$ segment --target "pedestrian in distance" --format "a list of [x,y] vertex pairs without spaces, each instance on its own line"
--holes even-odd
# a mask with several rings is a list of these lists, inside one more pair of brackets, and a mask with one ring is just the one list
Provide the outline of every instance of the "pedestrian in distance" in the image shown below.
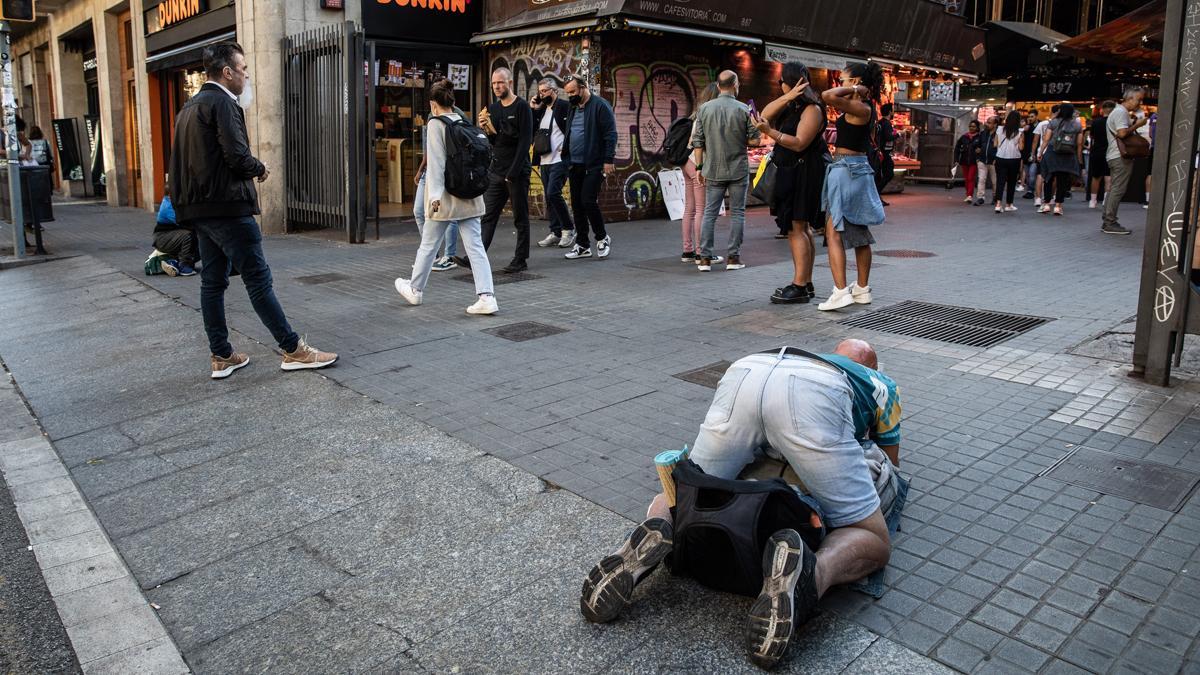
[[995,165],[996,149],[994,141],[999,121],[998,116],[991,116],[985,123],[975,139],[977,147],[977,183],[975,193],[976,198],[975,205],[984,205],[987,185],[991,184],[995,197],[996,177]]
[[1021,167],[1021,157],[1024,145],[1024,138],[1021,127],[1021,114],[1014,109],[1008,113],[1003,126],[994,134],[996,183],[994,191],[994,211],[998,213],[1015,211],[1014,198]]
[[[197,273],[194,268],[198,250],[198,242],[195,230],[190,224],[180,224],[177,220],[176,214],[169,195],[170,178],[167,179],[167,192],[160,203],[153,235],[154,252],[151,257],[158,257],[159,271],[169,276],[192,276]],[[149,260],[147,262],[147,273],[153,274]]]
[[1050,117],[1037,123],[1034,128],[1034,157],[1036,169],[1036,176],[1034,188],[1035,196],[1034,206],[1039,208],[1044,204],[1043,195],[1049,175],[1044,166],[1044,155],[1046,148],[1044,141],[1045,132],[1051,122],[1057,114],[1060,106],[1056,104],[1051,107]]
[[969,203],[973,202],[976,188],[977,160],[978,153],[975,140],[979,133],[979,123],[975,120],[968,122],[968,130],[956,141],[954,153],[956,163],[960,166],[963,174],[964,186],[966,195],[962,202]]
[[[530,231],[528,198],[531,169],[530,154],[533,132],[532,112],[528,103],[513,91],[512,73],[507,67],[494,69],[491,79],[491,88],[495,99],[479,116],[479,125],[488,135],[493,147],[493,157],[487,190],[483,196],[486,211],[481,221],[483,245],[489,250],[502,212],[506,204],[511,203],[517,239],[514,255],[510,263],[500,271],[509,274],[527,270],[530,246]],[[459,256],[453,260],[461,266],[470,267],[470,258]]]
[[881,202],[885,207],[890,205],[887,201],[882,199],[882,195],[886,186],[894,179],[894,160],[892,155],[894,150],[896,134],[891,119],[893,112],[893,104],[887,103],[881,106],[879,113],[880,118],[876,128],[876,141],[875,145],[879,152],[879,166],[876,172],[876,181],[877,189],[881,197]]
[[1108,234],[1127,235],[1132,231],[1119,224],[1118,213],[1120,203],[1127,189],[1132,175],[1134,160],[1122,156],[1118,139],[1124,140],[1132,134],[1136,134],[1141,127],[1149,123],[1149,117],[1145,116],[1135,119],[1135,114],[1141,107],[1144,96],[1144,88],[1132,86],[1125,89],[1121,100],[1108,117],[1106,127],[1108,145],[1105,154],[1111,176],[1111,188],[1104,204],[1101,231]]
[[1101,114],[1093,117],[1089,126],[1090,149],[1088,163],[1088,176],[1090,191],[1089,208],[1095,209],[1111,191],[1111,176],[1107,161],[1108,137],[1106,127],[1107,119],[1117,105],[1115,101],[1105,100],[1101,106]]
[[323,368],[337,361],[337,354],[314,349],[292,329],[273,291],[272,276],[263,252],[261,232],[254,216],[260,214],[254,181],[263,182],[270,176],[269,168],[251,154],[247,139],[243,108],[252,101],[252,88],[243,49],[237,43],[223,42],[206,47],[202,55],[207,81],[184,106],[177,117],[169,174],[171,178],[171,197],[178,221],[196,229],[202,265],[201,278],[201,309],[211,355],[212,379],[222,379],[250,363],[247,354],[234,351],[229,342],[224,303],[231,267],[239,271],[254,310],[284,353],[281,370]]
[[[822,95],[823,102],[841,112],[836,121],[837,146],[833,161],[827,167],[822,196],[822,209],[826,214],[826,238],[834,288],[829,298],[818,306],[819,310],[830,311],[856,304],[869,304],[872,300],[869,278],[872,259],[871,246],[875,241],[869,227],[884,223],[885,216],[867,154],[871,149],[870,137],[883,84],[883,75],[878,63],[851,63],[842,71],[840,87],[825,91]],[[846,248],[854,248],[858,280],[851,286],[846,283]]]
[[539,159],[546,209],[549,219],[551,233],[537,243],[539,247],[551,247],[570,248],[575,244],[576,236],[570,212],[562,193],[567,180],[568,167],[562,159],[562,150],[566,135],[570,104],[558,95],[558,86],[552,78],[545,78],[538,85],[538,95],[532,100],[537,126],[533,140],[534,153]]
[[592,93],[586,79],[580,75],[568,75],[563,85],[570,107],[563,150],[563,161],[568,164],[569,185],[576,232],[576,243],[564,257],[568,259],[592,258],[591,241],[595,240],[595,256],[601,259],[607,258],[611,252],[611,238],[608,234],[599,204],[599,190],[605,179],[615,171],[614,160],[617,141],[616,121],[612,107],[607,101]]
[[[685,204],[682,220],[682,239],[683,251],[680,262],[698,264],[701,258],[700,253],[705,200],[705,187],[697,163],[698,150],[693,149],[683,167]],[[719,92],[716,82],[709,82],[697,97],[696,110],[692,114],[692,133],[695,134],[696,114],[700,107],[717,96]],[[780,228],[781,232],[787,232],[781,223]]]
[[691,145],[697,150],[697,164],[706,189],[704,218],[702,227],[699,271],[708,272],[712,268],[716,220],[724,197],[728,192],[731,228],[725,269],[730,271],[745,268],[739,253],[744,233],[746,199],[749,185],[749,166],[746,148],[760,145],[760,132],[751,118],[748,106],[737,100],[740,82],[736,73],[727,69],[717,76],[719,95],[699,108]]
[[755,116],[754,121],[759,133],[775,142],[772,161],[776,168],[776,182],[772,203],[778,224],[787,231],[793,264],[793,279],[787,286],[777,289],[770,299],[774,304],[807,303],[815,294],[812,279],[815,251],[813,227],[823,225],[825,219],[820,205],[829,148],[823,137],[825,126],[825,105],[810,84],[808,69],[800,62],[788,62],[783,65],[779,82],[783,94],[763,108],[762,116]]
[[451,148],[456,146],[446,139],[454,126],[461,129],[466,123],[462,115],[454,110],[454,85],[444,79],[434,83],[430,91],[430,123],[427,127],[427,168],[425,196],[425,224],[414,264],[412,279],[396,278],[395,285],[397,292],[411,305],[421,305],[439,243],[450,226],[455,224],[462,235],[475,284],[477,301],[465,310],[469,315],[494,315],[499,309],[495,298],[490,264],[482,238],[481,217],[486,210],[484,197],[462,198],[450,193],[446,178],[447,165],[452,163]]
[[1035,129],[1038,122],[1038,113],[1036,109],[1030,109],[1027,113],[1023,123],[1022,178],[1023,187],[1018,187],[1018,190],[1024,190],[1023,199],[1033,199],[1037,172],[1037,165],[1034,152],[1036,143]]
[[1053,213],[1057,216],[1063,215],[1063,204],[1075,179],[1079,177],[1082,163],[1083,138],[1082,125],[1075,117],[1075,109],[1072,103],[1063,103],[1058,106],[1058,111],[1048,124],[1042,138],[1042,164],[1044,192],[1043,201],[1039,213]]

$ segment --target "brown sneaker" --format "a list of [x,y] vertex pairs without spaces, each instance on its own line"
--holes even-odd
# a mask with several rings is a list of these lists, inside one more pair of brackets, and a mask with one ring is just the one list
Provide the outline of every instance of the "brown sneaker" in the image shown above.
[[334,363],[338,358],[337,353],[324,352],[314,349],[301,339],[293,352],[285,352],[281,366],[282,370],[316,369],[325,367]]
[[726,270],[737,270],[745,268],[747,266],[740,261],[740,256],[736,255],[730,255],[727,260],[726,265]]
[[212,371],[211,376],[212,379],[223,379],[228,377],[235,371],[249,364],[249,358],[247,354],[234,352],[230,356],[225,358],[214,355],[211,358]]

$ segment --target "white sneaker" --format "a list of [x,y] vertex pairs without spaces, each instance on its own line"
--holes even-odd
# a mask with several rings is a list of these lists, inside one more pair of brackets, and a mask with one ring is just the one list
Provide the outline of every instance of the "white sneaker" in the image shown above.
[[970,203],[975,200],[972,196],[968,196],[963,199],[963,203]]
[[564,258],[573,260],[574,259],[590,258],[593,254],[590,248],[585,248],[578,245],[574,245],[571,251],[565,254]]
[[831,294],[828,300],[818,305],[818,309],[822,311],[830,311],[840,309],[855,303],[850,287],[839,289],[835,288]]
[[414,290],[409,279],[397,278],[395,281],[395,287],[398,293],[411,305],[416,306],[422,304],[423,292]]
[[1142,205],[1143,209],[1148,209],[1149,207],[1148,203]]
[[1001,205],[1000,204],[996,204],[994,208],[994,212],[997,213],[1002,213],[1003,210]]
[[863,287],[858,285],[856,281],[850,289],[852,299],[855,304],[870,304],[872,301],[872,296],[870,286]]
[[1052,208],[1050,203],[1043,203],[1038,210],[1038,213],[1051,213]]
[[1040,207],[1043,203],[1042,198],[1039,197],[1035,197],[1034,204],[1035,207]]
[[1092,198],[1089,202],[1088,208],[1093,209],[1097,208],[1097,200],[1096,198]]
[[560,236],[552,232],[543,239],[537,242],[537,246],[542,247],[548,247],[557,246],[560,241]]
[[559,242],[557,245],[561,248],[570,248],[574,246],[576,241],[577,235],[576,231],[574,229],[570,230],[564,230]]
[[491,315],[497,313],[499,308],[495,296],[490,295],[480,295],[474,304],[466,308],[466,313],[474,315]]
[[600,240],[596,243],[596,249],[598,257],[602,259],[607,257],[611,252],[611,236],[606,236],[604,239]]

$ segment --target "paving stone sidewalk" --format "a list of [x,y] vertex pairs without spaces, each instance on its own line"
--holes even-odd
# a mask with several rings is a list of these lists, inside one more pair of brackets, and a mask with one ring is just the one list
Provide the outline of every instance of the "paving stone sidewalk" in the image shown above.
[[[865,337],[879,348],[881,364],[901,385],[904,398],[903,470],[913,478],[913,491],[888,576],[889,593],[875,603],[858,594],[836,592],[826,604],[836,615],[961,671],[1032,672],[1168,672],[1196,670],[1198,623],[1188,618],[1199,599],[1200,519],[1194,494],[1174,513],[1064,483],[1040,474],[1079,445],[1192,471],[1199,469],[1200,385],[1185,372],[1174,389],[1153,388],[1126,377],[1127,364],[1086,355],[1089,340],[1127,321],[1135,310],[1143,212],[1133,204],[1122,210],[1133,237],[1105,237],[1098,232],[1098,214],[1077,201],[1058,219],[1027,209],[1003,215],[961,204],[958,193],[920,187],[891,200],[888,223],[876,230],[875,304],[836,315],[818,313],[813,306],[771,306],[765,298],[791,274],[785,243],[771,239],[772,226],[763,212],[752,212],[743,253],[749,269],[703,275],[678,262],[678,225],[661,221],[614,224],[614,252],[610,260],[564,261],[559,251],[535,250],[530,271],[542,277],[496,287],[502,314],[481,320],[461,313],[473,294],[456,272],[437,273],[421,307],[407,307],[391,289],[391,279],[407,273],[417,241],[413,232],[393,227],[382,242],[353,246],[310,235],[266,238],[283,307],[314,344],[342,351],[344,362],[326,374],[331,380],[628,518],[637,518],[657,486],[650,460],[655,451],[692,442],[713,390],[674,376],[782,343],[825,350],[843,336]],[[988,350],[841,326],[838,319],[904,301],[917,300],[1041,316],[1054,320]],[[137,212],[78,205],[85,216],[63,217],[47,235],[53,252],[86,252],[132,275],[140,275],[152,218]],[[79,452],[76,463],[128,453],[131,443],[67,405],[42,405],[34,404],[63,453]],[[156,336],[171,357],[160,367],[189,383],[204,374],[204,340],[195,314]],[[565,331],[525,342],[510,342],[485,331],[524,321],[546,324]],[[229,311],[235,327],[259,341],[270,341],[235,285]],[[99,499],[109,482],[164,470],[157,455],[117,467],[95,482]],[[152,277],[147,284],[193,308],[198,305],[197,280]],[[52,263],[67,285],[91,264]],[[926,251],[934,257],[900,258],[881,255],[889,249]],[[503,263],[512,239],[497,237],[492,257]],[[827,267],[818,257],[817,289],[828,293]],[[152,572],[165,580],[178,571],[170,567]]]
[[[63,538],[74,521],[96,514],[121,556],[82,557],[78,569],[63,577],[51,564],[45,573],[52,591],[69,581],[58,600],[64,619],[88,612],[86,627],[108,622],[107,630],[67,628],[82,660],[117,652],[143,633],[135,612],[163,622],[193,672],[651,672],[660,671],[753,672],[741,645],[749,599],[716,594],[658,572],[638,589],[639,603],[619,622],[602,627],[585,623],[577,608],[583,573],[632,526],[631,521],[316,373],[282,373],[271,350],[242,336],[253,363],[230,380],[215,383],[179,367],[195,312],[92,257],[85,257],[6,271],[0,283],[0,313],[23,318],[0,326],[0,351],[44,422],[55,448],[88,501],[77,500],[60,514],[41,501],[32,538],[49,518]],[[787,672],[948,672],[943,666],[829,612],[807,627]],[[0,469],[22,490],[64,478],[39,459],[37,476],[28,474],[26,456],[0,444]],[[95,593],[113,584],[127,564],[142,591],[132,603],[101,601]],[[89,672],[179,672],[168,662],[110,662]]]

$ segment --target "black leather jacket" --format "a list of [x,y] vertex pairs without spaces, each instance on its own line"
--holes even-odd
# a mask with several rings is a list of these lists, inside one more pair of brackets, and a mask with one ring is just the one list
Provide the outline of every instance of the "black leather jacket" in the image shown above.
[[209,82],[183,107],[177,118],[173,149],[169,169],[172,202],[179,222],[210,218],[238,217],[259,214],[258,198],[253,179],[264,174],[266,167],[250,153],[243,110],[222,88]]

